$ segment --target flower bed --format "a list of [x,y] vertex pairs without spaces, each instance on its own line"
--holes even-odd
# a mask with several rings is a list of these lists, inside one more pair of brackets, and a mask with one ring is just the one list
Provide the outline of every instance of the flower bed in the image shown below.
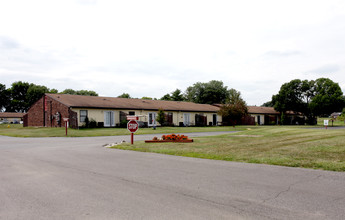
[[153,140],[147,140],[144,142],[149,143],[154,143],[171,142],[183,142],[181,143],[189,142],[193,142],[193,139],[189,139],[188,136],[182,135],[170,134],[172,135],[162,135],[162,137],[160,138],[154,137]]

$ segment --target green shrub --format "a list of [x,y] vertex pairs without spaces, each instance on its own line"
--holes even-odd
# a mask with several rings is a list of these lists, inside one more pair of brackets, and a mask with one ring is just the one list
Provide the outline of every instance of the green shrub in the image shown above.
[[97,127],[97,123],[96,120],[92,119],[90,119],[89,124],[89,128],[96,128]]

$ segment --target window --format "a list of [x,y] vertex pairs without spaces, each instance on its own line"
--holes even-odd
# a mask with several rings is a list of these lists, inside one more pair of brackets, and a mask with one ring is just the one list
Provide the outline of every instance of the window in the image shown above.
[[88,111],[86,110],[80,110],[80,122],[85,122],[86,117],[88,117]]
[[135,115],[135,111],[129,111],[129,115],[133,115],[134,116]]

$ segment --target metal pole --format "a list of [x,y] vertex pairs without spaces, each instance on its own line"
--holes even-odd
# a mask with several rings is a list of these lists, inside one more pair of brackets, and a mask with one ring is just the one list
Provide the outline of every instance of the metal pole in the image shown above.
[[134,133],[131,133],[131,143],[133,146],[134,142]]

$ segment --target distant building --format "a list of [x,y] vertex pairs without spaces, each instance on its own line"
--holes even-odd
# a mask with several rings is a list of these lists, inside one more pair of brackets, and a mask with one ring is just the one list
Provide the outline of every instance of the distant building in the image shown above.
[[0,112],[0,123],[5,123],[18,124],[23,122],[23,118],[25,114],[25,113],[8,112]]
[[331,118],[335,119],[340,116],[341,116],[342,112],[335,112],[331,114],[330,117]]

